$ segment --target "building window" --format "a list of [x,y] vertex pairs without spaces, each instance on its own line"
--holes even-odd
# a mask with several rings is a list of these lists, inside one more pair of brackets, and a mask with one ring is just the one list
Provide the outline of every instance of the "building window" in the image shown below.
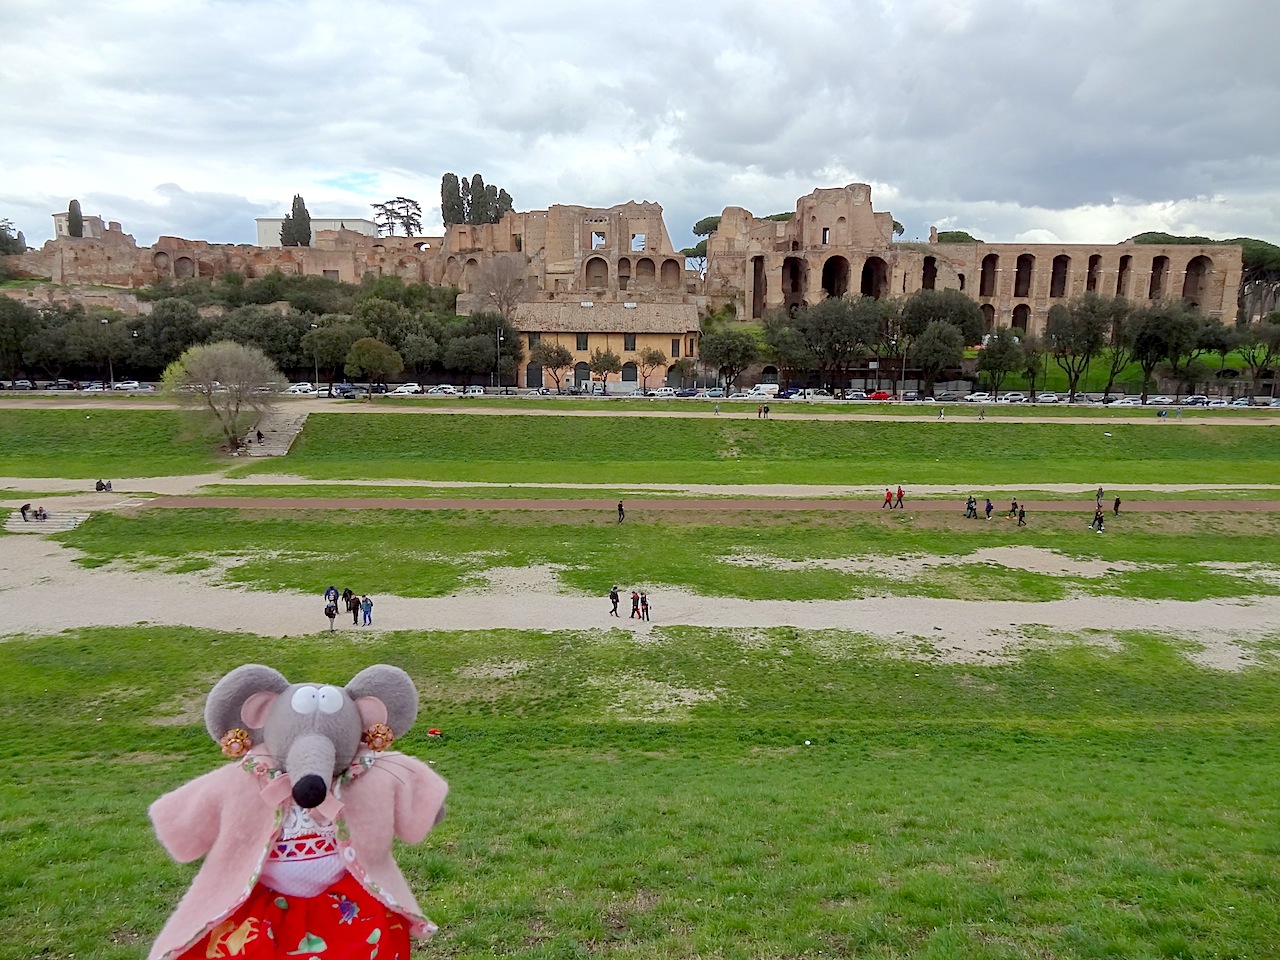
[[579,351],[588,351],[588,334],[584,333],[580,333],[576,335],[576,349]]
[[624,351],[636,351],[636,334],[624,334]]
[[686,357],[692,357],[695,352],[695,336],[691,336],[687,338]]
[[592,232],[592,236],[591,249],[601,249],[605,247],[606,243],[605,232]]
[[322,271],[324,280],[339,281],[339,270],[332,270],[326,269]]
[[678,359],[681,355],[680,348],[681,350],[681,341],[678,337],[671,340],[671,349],[672,359]]
[[830,227],[823,227],[821,234],[822,239],[821,240],[822,244],[827,245],[830,241]]
[[523,248],[522,235],[518,234],[513,236],[515,252],[522,252]]
[[634,252],[644,251],[646,244],[646,234],[631,234],[631,245],[630,249]]
[[531,351],[540,344],[540,333],[529,333],[527,336],[528,349]]

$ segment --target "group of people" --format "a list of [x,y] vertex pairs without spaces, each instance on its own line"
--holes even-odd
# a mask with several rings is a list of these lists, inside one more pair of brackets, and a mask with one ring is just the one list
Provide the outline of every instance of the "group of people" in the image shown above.
[[896,492],[896,501],[893,492],[888,486],[885,491],[881,509],[887,507],[891,509],[899,508],[906,509],[903,502],[904,494],[904,490],[900,484]]
[[335,585],[330,585],[324,592],[325,605],[324,612],[330,623],[330,631],[335,630],[335,621],[341,609],[344,609],[353,616],[353,625],[372,625],[373,600],[367,595],[362,596],[349,588],[344,589],[340,595]]
[[48,519],[49,515],[43,506],[39,506],[33,509],[31,503],[27,503],[19,507],[23,522],[28,522],[32,519],[39,521],[44,521]]
[[112,492],[112,481],[99,479],[95,484],[95,492]]
[[[1025,504],[1021,504],[1015,496],[1011,501],[1010,507],[1006,516],[1017,521],[1017,526],[1027,526]],[[965,500],[964,518],[979,519],[977,498],[970,494]],[[983,511],[984,517],[988,522],[992,517],[995,507],[989,496],[985,501]]]
[[[631,595],[631,619],[640,619],[646,621],[650,620],[650,606],[647,592],[632,590]],[[611,604],[610,616],[620,618],[619,608],[620,598],[619,588],[615,585],[610,589],[609,596]]]
[[[758,405],[757,414],[757,418],[762,418],[766,419],[770,417],[770,407],[766,404]],[[718,404],[717,406],[717,414],[718,412]]]

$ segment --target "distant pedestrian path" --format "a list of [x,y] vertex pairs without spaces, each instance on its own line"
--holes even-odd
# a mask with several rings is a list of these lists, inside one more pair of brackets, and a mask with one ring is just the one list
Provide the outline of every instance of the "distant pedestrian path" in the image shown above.
[[[147,508],[174,508],[283,510],[458,510],[564,512],[600,512],[616,518],[618,505],[612,500],[580,499],[531,499],[354,497],[350,498],[198,496],[161,496],[148,501]],[[881,499],[654,499],[632,501],[633,509],[644,514],[656,512],[878,512],[882,506]],[[1122,510],[1127,513],[1180,512],[1280,512],[1280,500],[1158,500],[1125,501]],[[1031,512],[1078,512],[1095,509],[1093,499],[1062,501],[1029,501],[1024,504]],[[926,513],[964,512],[962,501],[906,499],[902,511]]]
[[[294,440],[303,428],[309,415],[308,411],[288,406],[279,406],[267,412],[246,436],[246,455],[256,458],[287,456]],[[260,443],[257,438],[259,431],[263,437]]]

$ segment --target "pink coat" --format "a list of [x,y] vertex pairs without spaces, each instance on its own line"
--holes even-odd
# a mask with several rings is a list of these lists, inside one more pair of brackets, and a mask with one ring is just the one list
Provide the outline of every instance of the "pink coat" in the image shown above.
[[[283,808],[289,802],[286,784],[274,781],[265,762],[251,754],[247,759],[231,763],[187,783],[155,801],[149,809],[158,838],[174,858],[183,863],[205,856],[196,878],[152,947],[149,960],[172,956],[183,951],[242,904],[255,886],[269,846],[280,826]],[[334,819],[340,853],[350,871],[372,895],[408,920],[412,934],[428,937],[436,928],[423,915],[392,856],[393,835],[410,844],[418,844],[443,816],[448,784],[422,761],[392,750],[376,755],[365,751],[356,760],[357,775],[334,790],[343,807]]]

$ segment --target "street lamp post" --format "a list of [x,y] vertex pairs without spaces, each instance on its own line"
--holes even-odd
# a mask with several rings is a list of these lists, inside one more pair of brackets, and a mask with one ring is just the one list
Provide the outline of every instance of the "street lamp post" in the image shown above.
[[[108,389],[114,389],[114,381],[113,364],[109,340],[106,345],[107,349],[107,354],[109,366],[109,378]],[[106,317],[101,317],[101,323],[104,327],[109,325],[109,319]]]
[[[318,351],[313,350],[314,370],[314,375],[313,386],[318,391],[319,384],[318,367]],[[309,328],[313,330],[318,329],[318,324],[314,323],[311,323]]]
[[500,325],[496,331],[496,351],[495,374],[496,385],[500,391],[501,385],[501,376],[500,372],[501,354],[501,346],[505,339]]

